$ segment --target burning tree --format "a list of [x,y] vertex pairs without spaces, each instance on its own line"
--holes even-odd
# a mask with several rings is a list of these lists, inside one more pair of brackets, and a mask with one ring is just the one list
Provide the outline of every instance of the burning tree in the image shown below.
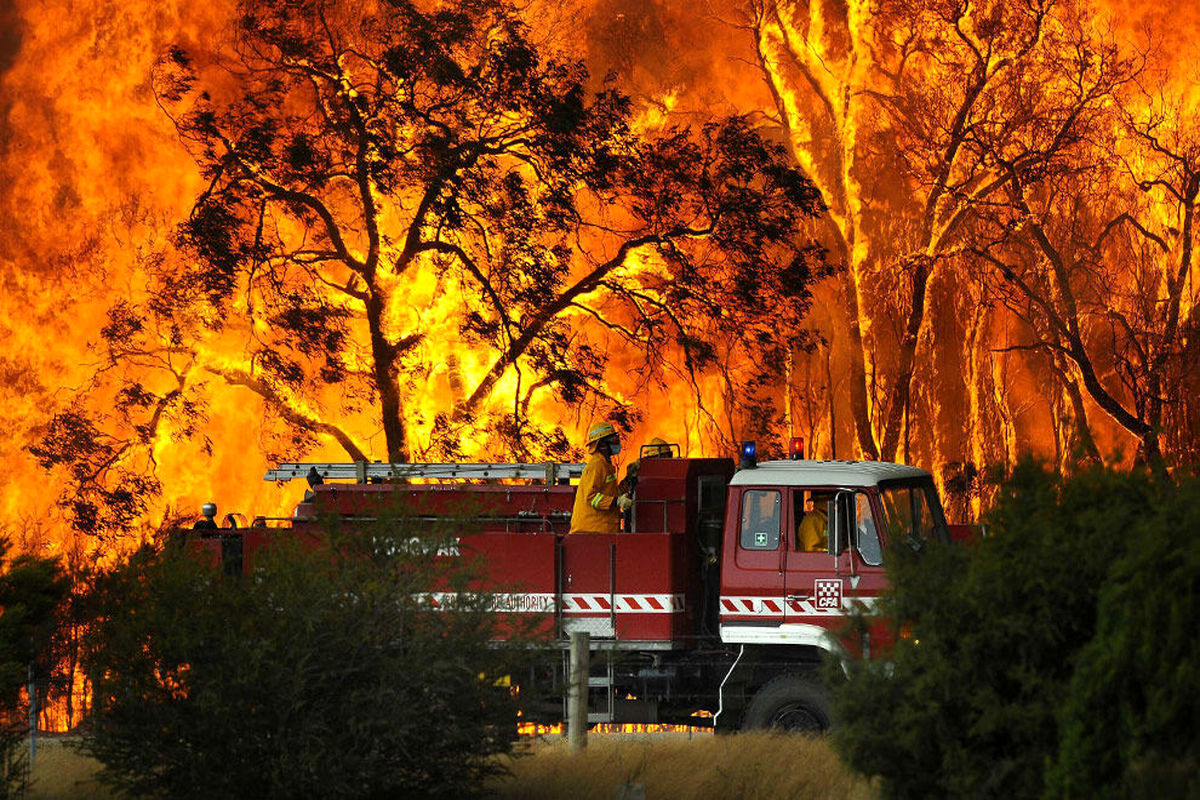
[[[905,452],[914,381],[926,399],[927,430],[936,440],[937,416],[947,413],[947,391],[939,386],[937,349],[957,339],[970,345],[952,358],[969,366],[969,417],[977,424],[996,400],[979,362],[993,358],[997,336],[986,336],[988,322],[976,312],[989,307],[994,288],[965,290],[961,275],[981,272],[974,248],[975,222],[1009,200],[1016,181],[1039,182],[1089,158],[1085,144],[1110,98],[1135,72],[1088,10],[1050,0],[1009,3],[850,3],[841,11],[825,4],[758,0],[747,5],[744,26],[753,37],[760,67],[797,164],[820,189],[829,207],[825,219],[832,251],[848,266],[840,293],[845,310],[832,321],[849,348],[849,398],[859,452],[890,461]],[[967,311],[968,322],[937,312],[937,290],[948,299],[941,307]],[[1078,395],[1075,372],[1061,369],[1056,374]],[[935,460],[953,455],[933,447]]]
[[[142,515],[162,473],[178,483],[195,471],[170,459],[172,441],[258,438],[272,457],[334,443],[353,457],[458,458],[461,454],[559,457],[570,447],[559,427],[614,410],[635,427],[637,406],[670,410],[660,420],[685,442],[713,444],[744,432],[807,433],[817,455],[893,457],[965,477],[1031,449],[1068,468],[1075,457],[1116,461],[1122,448],[1178,465],[1197,455],[1194,319],[1194,84],[1181,77],[1186,55],[1132,50],[1119,39],[1130,23],[1089,1],[843,3],[737,0],[713,4],[742,28],[719,32],[684,5],[597,0],[548,34],[657,84],[629,88],[644,107],[536,40],[522,22],[546,7],[472,1],[440,14],[414,4],[277,3],[252,6],[224,0],[193,19],[191,6],[173,11],[174,41],[153,72],[155,96],[192,159],[157,139],[131,89],[143,80],[135,14],[121,16],[121,65],[97,117],[95,103],[40,68],[63,37],[72,45],[69,75],[111,50],[81,27],[34,26],[0,85],[0,107],[12,106],[11,147],[0,152],[11,247],[0,266],[15,287],[4,329],[28,341],[54,313],[77,321],[103,305],[100,285],[118,296],[105,325],[59,325],[54,347],[16,349],[2,361],[9,454],[29,445],[44,465],[68,467],[68,512],[98,531]],[[161,216],[197,164],[208,184],[171,243]],[[809,304],[812,262],[794,234],[817,234],[844,271],[816,286],[820,303]],[[99,148],[99,160],[40,153],[53,169],[28,170],[26,154],[67,135],[58,149]],[[717,103],[748,114],[739,120],[672,128],[672,121],[708,119]],[[90,365],[77,343],[87,328],[101,331]],[[120,120],[139,134],[117,145],[102,136]],[[89,201],[68,214],[51,199],[83,193]],[[239,397],[256,409],[220,431]],[[232,16],[239,21],[218,43],[204,38]],[[741,35],[748,64],[727,49]],[[59,414],[33,431],[52,402]],[[76,404],[59,387],[82,385]]]
[[[90,529],[120,526],[155,492],[153,447],[164,435],[192,438],[205,418],[204,382],[220,379],[256,393],[301,446],[332,436],[354,460],[367,460],[368,447],[338,420],[360,412],[373,413],[389,461],[406,461],[415,453],[458,457],[465,438],[485,427],[494,432],[493,451],[565,455],[570,444],[529,424],[529,404],[549,391],[571,407],[588,401],[623,420],[634,412],[605,385],[615,335],[622,366],[651,381],[684,376],[699,395],[695,377],[734,350],[769,372],[779,347],[796,347],[820,253],[802,233],[822,203],[813,185],[789,165],[783,147],[764,141],[740,118],[643,134],[633,128],[631,102],[607,81],[593,94],[582,63],[542,54],[513,8],[500,0],[481,0],[438,10],[399,0],[373,8],[315,0],[245,4],[229,50],[210,62],[171,47],[153,76],[156,95],[208,182],[176,236],[178,252],[145,258],[146,295],[117,302],[102,333],[103,360],[93,390],[115,394],[114,413],[103,421],[77,407],[56,416],[34,452],[45,466],[71,464],[74,519]],[[437,407],[426,398],[441,383],[449,390]]]
[[[1190,339],[1195,329],[1192,274],[1195,206],[1200,190],[1200,142],[1194,134],[1195,116],[1177,93],[1148,91],[1142,79],[1121,97],[1115,115],[1104,118],[1110,132],[1096,130],[1088,161],[1030,179],[1013,164],[1004,202],[989,216],[991,240],[982,237],[974,252],[997,267],[1006,284],[1005,303],[1025,321],[1032,336],[1026,346],[1076,374],[1087,396],[1138,442],[1138,459],[1158,468],[1164,465],[1161,441],[1169,416],[1176,448],[1185,453],[1192,447],[1180,432],[1188,429]],[[1098,459],[1080,400],[1076,400],[1082,446]]]

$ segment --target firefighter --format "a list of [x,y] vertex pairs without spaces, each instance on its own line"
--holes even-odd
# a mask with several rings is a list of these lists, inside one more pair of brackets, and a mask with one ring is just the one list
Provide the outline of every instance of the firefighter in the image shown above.
[[[662,438],[654,437],[641,450],[642,456],[628,465],[626,475],[619,484],[618,491],[622,494],[633,497],[637,485],[641,459],[654,458],[669,458],[673,455],[670,447]],[[632,515],[631,509],[626,509],[623,513],[626,531],[631,529]]]
[[587,447],[591,454],[577,487],[569,533],[616,533],[619,529],[621,512],[630,507],[632,502],[628,494],[619,494],[615,470],[610,458],[620,452],[620,441],[613,426],[607,422],[597,422],[590,427],[587,438]]
[[828,549],[828,502],[834,498],[834,494],[825,492],[812,492],[810,496],[811,509],[806,512],[797,529],[797,539],[803,551],[823,551]]
[[193,527],[194,530],[217,530],[218,526],[214,519],[217,513],[217,508],[216,504],[210,502],[203,504],[201,509],[203,518],[195,523]]

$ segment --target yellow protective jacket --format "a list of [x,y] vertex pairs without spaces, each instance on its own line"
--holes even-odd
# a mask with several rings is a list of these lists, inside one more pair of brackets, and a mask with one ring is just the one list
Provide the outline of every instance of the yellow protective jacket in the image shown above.
[[615,504],[617,492],[617,482],[615,469],[604,455],[597,452],[592,454],[587,463],[576,490],[569,533],[616,533],[619,529],[620,514]]
[[827,550],[827,512],[825,508],[818,507],[806,513],[798,527],[797,538],[803,551],[820,551]]

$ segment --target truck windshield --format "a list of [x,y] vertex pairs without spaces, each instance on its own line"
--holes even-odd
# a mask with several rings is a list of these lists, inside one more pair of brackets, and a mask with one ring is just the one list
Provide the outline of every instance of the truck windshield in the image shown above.
[[929,540],[946,540],[948,535],[941,507],[931,480],[918,482],[900,483],[880,483],[879,488],[884,514],[884,526],[889,544],[905,543],[914,549],[919,549]]

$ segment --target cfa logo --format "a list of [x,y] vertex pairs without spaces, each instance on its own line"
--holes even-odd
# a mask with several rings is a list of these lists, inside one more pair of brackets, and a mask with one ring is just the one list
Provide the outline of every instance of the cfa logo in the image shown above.
[[840,610],[842,603],[842,579],[815,579],[814,584],[814,607],[818,610]]

